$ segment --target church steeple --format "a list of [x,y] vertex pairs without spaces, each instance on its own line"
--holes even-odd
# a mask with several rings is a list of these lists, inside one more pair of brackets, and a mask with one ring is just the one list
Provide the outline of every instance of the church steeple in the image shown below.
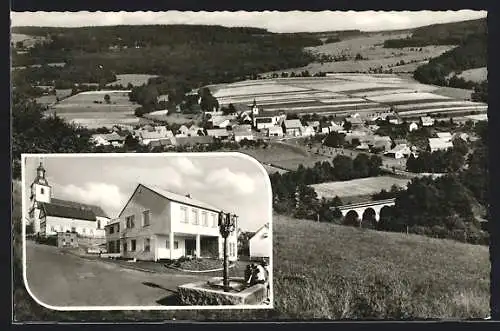
[[33,200],[36,202],[50,202],[51,194],[51,188],[47,180],[46,175],[46,171],[44,167],[41,161],[36,170],[36,176],[31,186],[32,191],[31,198]]
[[34,182],[34,183],[48,186],[48,182],[45,175],[46,175],[46,171],[41,161],[39,165],[37,168],[36,174],[37,174],[35,179]]

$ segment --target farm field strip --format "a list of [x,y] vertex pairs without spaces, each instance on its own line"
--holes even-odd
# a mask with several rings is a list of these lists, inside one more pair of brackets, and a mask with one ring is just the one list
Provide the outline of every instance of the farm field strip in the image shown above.
[[335,98],[323,99],[319,100],[321,103],[326,104],[334,104],[353,103],[374,103],[374,102],[361,98],[348,97],[345,97],[341,98]]
[[268,85],[259,85],[253,86],[237,87],[227,88],[216,91],[213,95],[216,97],[233,96],[253,94],[269,94],[274,93],[293,92],[297,92],[306,90],[307,89],[288,85],[266,84]]
[[450,112],[471,111],[487,111],[488,107],[487,105],[483,106],[471,106],[461,107],[439,108],[430,108],[415,110],[406,111],[402,112],[397,112],[402,116],[411,115],[415,114],[426,113],[431,113]]
[[385,95],[370,97],[370,100],[377,102],[397,103],[398,102],[410,102],[416,100],[448,100],[451,98],[443,96],[425,92],[418,92],[416,93],[407,93],[395,94]]
[[351,103],[349,104],[344,104],[332,105],[334,104],[326,105],[314,105],[310,106],[306,105],[302,106],[298,105],[299,106],[293,106],[285,105],[282,107],[276,107],[268,108],[268,110],[274,110],[283,109],[287,111],[302,110],[316,110],[320,111],[323,109],[327,109],[331,110],[338,109],[364,109],[362,108],[366,106],[370,108],[378,104],[362,103]]
[[354,92],[355,93],[361,93],[380,92],[392,92],[392,91],[401,89],[401,87],[399,86],[378,86],[374,87],[362,89],[357,88],[352,90],[347,90],[343,91],[344,93],[351,94]]
[[[327,115],[343,115],[347,116],[352,115],[353,112],[360,113],[365,113],[369,114],[379,112],[386,112],[390,110],[390,108],[388,107],[377,107],[373,108],[369,108],[363,109],[364,108],[354,109],[345,109],[345,108],[334,110],[328,109],[317,111],[318,114]],[[309,111],[297,111],[292,112],[298,115],[303,115],[310,114],[313,112]]]
[[53,110],[57,112],[57,114],[82,113],[90,114],[95,113],[106,113],[110,114],[115,113],[131,113],[133,114],[135,107],[131,105],[130,106],[124,105],[95,105],[97,106],[89,105],[53,105],[49,111]]
[[406,88],[402,88],[398,89],[390,90],[391,89],[377,91],[369,92],[362,92],[350,93],[350,95],[358,97],[363,97],[368,98],[372,97],[377,96],[401,93],[412,93],[416,92],[415,90]]
[[279,105],[290,104],[294,104],[305,103],[303,104],[312,103],[318,103],[318,100],[314,99],[307,99],[297,98],[297,100],[290,99],[276,100],[263,101],[259,101],[259,106],[266,106]]
[[89,95],[102,95],[109,94],[110,96],[116,94],[122,94],[127,96],[128,99],[128,93],[132,92],[130,91],[132,90],[103,90],[99,91],[87,91],[81,92],[74,96],[82,95],[80,96]]
[[449,101],[445,101],[441,102],[441,101],[425,103],[409,104],[400,105],[396,106],[396,110],[411,110],[430,107],[438,107],[455,106],[459,105],[468,106],[480,106],[484,105],[481,103],[469,101],[451,100]]
[[[97,119],[101,118],[104,120],[108,119],[125,118],[136,118],[133,112],[114,112],[98,111],[93,112],[83,112],[67,113],[57,112],[57,115],[63,118],[72,119],[78,118],[85,119]],[[50,110],[46,112],[48,115],[54,113]]]
[[393,184],[403,188],[410,182],[410,179],[404,179],[388,176],[380,176],[378,177],[373,177],[343,181],[330,182],[318,184],[310,185],[317,193],[319,198],[325,197],[326,198],[333,198],[337,196],[341,198],[344,197],[356,195],[365,195],[377,193],[383,189],[390,190]]
[[294,94],[263,96],[257,96],[259,95],[251,96],[240,97],[228,98],[218,98],[219,104],[224,105],[228,105],[229,103],[236,104],[246,104],[251,105],[254,100],[259,103],[262,102],[288,100],[302,100],[303,98],[310,99],[315,98],[313,99],[327,98],[344,97],[344,94],[332,93],[310,93],[308,94]]

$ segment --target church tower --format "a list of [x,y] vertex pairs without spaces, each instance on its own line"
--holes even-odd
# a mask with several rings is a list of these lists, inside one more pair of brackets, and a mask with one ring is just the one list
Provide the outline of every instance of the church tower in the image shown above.
[[41,203],[51,203],[51,188],[46,178],[46,171],[41,162],[37,168],[36,172],[36,176],[31,186],[31,196],[30,194],[31,207],[29,213],[30,220],[33,227],[34,233],[40,233],[40,218],[39,220]]
[[256,127],[256,121],[255,117],[259,114],[259,109],[256,102],[255,97],[252,106],[251,114],[252,126],[255,127]]
[[259,109],[257,105],[256,100],[254,99],[252,107],[252,113],[254,116],[259,114]]

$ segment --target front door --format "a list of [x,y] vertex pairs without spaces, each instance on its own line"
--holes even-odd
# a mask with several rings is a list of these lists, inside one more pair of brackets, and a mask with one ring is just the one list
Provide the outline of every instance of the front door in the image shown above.
[[185,239],[185,254],[188,255],[195,256],[196,254],[196,240],[194,239]]

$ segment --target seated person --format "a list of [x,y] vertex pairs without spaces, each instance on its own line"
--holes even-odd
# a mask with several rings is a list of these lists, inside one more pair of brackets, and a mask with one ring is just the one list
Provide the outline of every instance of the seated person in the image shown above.
[[247,285],[251,284],[250,283],[253,271],[252,265],[254,264],[250,264],[246,266],[244,274],[244,280]]
[[254,276],[252,280],[253,280],[253,284],[251,285],[258,284],[265,284],[267,280],[267,273],[265,269],[261,264],[255,266],[255,271],[253,276]]

